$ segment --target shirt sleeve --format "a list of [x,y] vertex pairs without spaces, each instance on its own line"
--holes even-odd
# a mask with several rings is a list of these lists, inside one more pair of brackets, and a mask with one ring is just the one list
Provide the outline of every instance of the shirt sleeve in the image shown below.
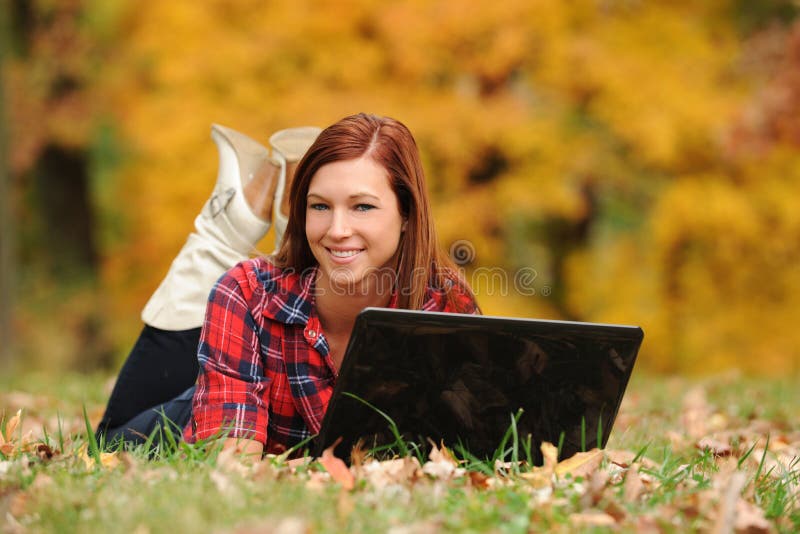
[[268,417],[270,381],[265,375],[263,360],[260,349],[258,328],[247,303],[247,296],[250,292],[244,267],[240,264],[221,277],[210,293],[198,349],[199,371],[197,386],[192,404],[192,418],[186,432],[189,442],[216,436],[238,437],[252,439],[266,445]]

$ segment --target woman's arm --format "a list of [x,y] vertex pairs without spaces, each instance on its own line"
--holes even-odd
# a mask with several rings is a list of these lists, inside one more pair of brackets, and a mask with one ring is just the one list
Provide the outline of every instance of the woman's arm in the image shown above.
[[[270,381],[265,375],[264,363],[261,353],[258,332],[258,325],[248,305],[252,292],[247,275],[248,262],[244,262],[233,268],[220,279],[211,291],[198,349],[200,368],[192,409],[190,441],[222,435],[235,441],[255,441],[262,449],[267,440],[267,433]],[[258,448],[254,445],[246,445],[247,451],[254,452]]]
[[248,459],[251,459],[257,461],[263,457],[264,445],[258,441],[244,438],[226,438],[223,445],[223,450],[233,449],[235,453],[243,455]]

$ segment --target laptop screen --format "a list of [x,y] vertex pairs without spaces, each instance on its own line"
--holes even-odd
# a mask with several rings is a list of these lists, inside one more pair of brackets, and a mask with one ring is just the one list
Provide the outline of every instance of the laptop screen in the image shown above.
[[391,419],[404,440],[426,445],[429,439],[456,449],[463,448],[478,459],[491,458],[512,425],[512,417],[516,416],[516,433],[523,442],[530,434],[533,454],[538,455],[542,440],[561,446],[561,458],[605,444],[626,387],[643,335],[639,327],[368,308],[358,317],[316,445],[317,454],[342,437],[334,453],[348,459],[353,445],[361,439],[366,450],[397,441],[387,417]]

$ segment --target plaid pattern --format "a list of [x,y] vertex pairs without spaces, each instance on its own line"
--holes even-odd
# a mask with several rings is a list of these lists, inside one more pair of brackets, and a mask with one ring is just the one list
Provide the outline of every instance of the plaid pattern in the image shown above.
[[[222,433],[228,436],[254,439],[264,444],[265,452],[279,454],[311,435],[318,433],[335,385],[337,374],[314,306],[313,287],[316,271],[303,275],[275,267],[264,258],[255,258],[239,264],[222,276],[211,291],[198,350],[200,371],[192,406],[192,416],[184,432],[187,441],[192,442]],[[479,313],[474,300],[464,293],[456,292],[456,306],[448,305],[443,292],[429,287],[422,310],[431,311],[463,311]],[[396,307],[396,294],[390,301],[389,307]]]

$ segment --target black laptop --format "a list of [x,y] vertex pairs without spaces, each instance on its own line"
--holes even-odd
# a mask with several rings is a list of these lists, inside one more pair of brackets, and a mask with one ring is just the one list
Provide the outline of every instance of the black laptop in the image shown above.
[[[349,459],[352,448],[360,439],[365,450],[396,443],[396,431],[406,440],[426,447],[430,440],[481,459],[493,458],[510,429],[523,444],[531,436],[531,451],[539,462],[539,446],[544,440],[560,446],[561,459],[580,451],[605,446],[644,335],[640,327],[373,308],[367,308],[358,315],[329,407],[314,445],[317,455],[341,438],[334,452],[340,458]],[[392,430],[387,416],[397,427]]]

